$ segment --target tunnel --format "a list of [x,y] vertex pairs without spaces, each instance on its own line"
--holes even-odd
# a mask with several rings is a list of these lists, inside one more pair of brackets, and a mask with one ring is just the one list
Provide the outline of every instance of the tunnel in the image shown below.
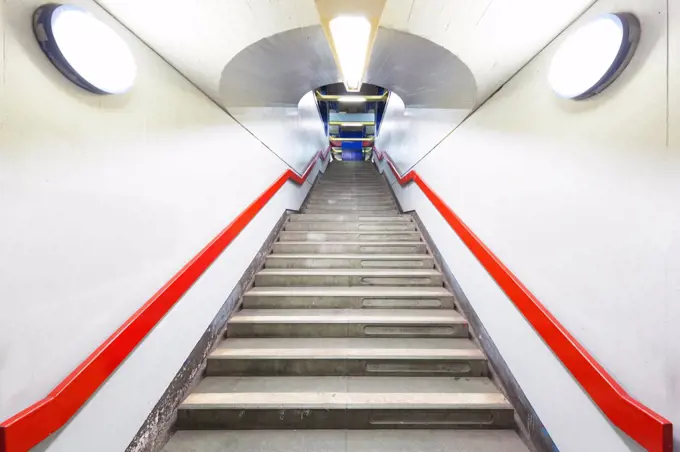
[[680,7],[664,0],[477,0],[164,0],[74,0],[67,4],[33,0],[6,0],[0,10],[0,452],[226,452],[341,451],[672,452],[680,443],[672,424],[680,419],[680,342],[675,322],[680,316]]

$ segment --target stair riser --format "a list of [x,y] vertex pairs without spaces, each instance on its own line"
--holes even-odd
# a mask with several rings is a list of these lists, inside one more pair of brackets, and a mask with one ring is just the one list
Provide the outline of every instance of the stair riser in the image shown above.
[[387,209],[395,207],[395,203],[391,200],[384,201],[368,200],[364,201],[354,200],[347,200],[331,202],[327,201],[314,201],[310,200],[306,207],[309,208],[313,207],[316,208],[339,207],[347,208],[348,207],[366,207]]
[[341,177],[337,178],[329,177],[324,177],[319,181],[318,185],[333,185],[356,186],[369,186],[373,185],[380,186],[384,186],[385,182],[380,177],[370,176],[368,177]]
[[430,324],[420,325],[415,324],[403,325],[384,324],[342,323],[239,323],[229,323],[227,330],[228,337],[286,337],[290,338],[297,337],[340,337],[423,338],[468,338],[468,328],[466,324],[448,324],[434,325]]
[[[399,215],[396,205],[393,203],[378,204],[366,203],[362,204],[358,203],[326,203],[322,204],[318,203],[310,204],[305,206],[303,213],[307,213],[308,210],[313,209],[318,209],[323,210],[323,209],[346,210],[355,210],[372,212],[376,211],[383,212],[388,211],[393,213],[394,216]],[[334,212],[328,212],[331,214]]]
[[429,286],[443,286],[443,279],[441,275],[423,276],[357,276],[335,275],[279,275],[257,274],[255,278],[255,286],[266,287],[291,287],[314,286]]
[[434,261],[432,257],[425,257],[416,259],[388,260],[375,260],[364,258],[343,258],[339,259],[317,258],[291,258],[276,257],[272,258],[268,258],[265,263],[265,268],[286,268],[290,269],[297,268],[316,268],[320,269],[327,268],[355,268],[359,269],[364,268],[386,268],[409,269],[430,269],[434,268]]
[[365,206],[351,205],[327,205],[321,206],[315,205],[313,206],[307,206],[304,210],[305,213],[314,214],[319,214],[339,212],[387,212],[397,215],[398,211],[395,206],[391,206],[385,205],[377,206],[363,205]]
[[317,204],[333,204],[333,205],[346,203],[367,204],[377,205],[382,204],[394,204],[394,199],[386,196],[382,197],[349,197],[345,196],[341,197],[334,197],[331,199],[312,195],[308,201],[310,205]]
[[369,192],[353,190],[333,190],[327,191],[325,190],[313,191],[309,199],[328,199],[331,197],[338,200],[348,199],[352,200],[357,199],[365,200],[374,199],[378,199],[382,200],[387,199],[394,199],[391,192],[387,189],[383,190],[376,191],[374,190]]
[[[359,209],[345,209],[339,208],[335,209],[321,208],[308,208],[304,209],[305,213],[314,214],[318,214],[337,213],[341,214],[345,213],[364,212],[368,212],[371,210]],[[400,212],[395,208],[389,210],[385,210],[377,211],[378,213],[382,213],[395,215]],[[373,212],[377,212],[374,209]]]
[[412,223],[412,219],[409,215],[391,214],[380,214],[378,215],[373,213],[369,214],[360,213],[340,214],[333,213],[327,214],[311,214],[306,213],[302,214],[293,214],[289,216],[289,222],[323,222],[327,221],[334,222],[381,222]]
[[427,251],[425,243],[411,244],[386,244],[382,245],[374,244],[350,243],[330,243],[318,244],[310,243],[276,242],[273,247],[274,253],[309,253],[332,254],[346,254],[350,253],[371,254],[421,254]]
[[314,188],[313,195],[317,196],[338,195],[343,195],[350,196],[354,195],[367,196],[391,196],[391,192],[388,187],[384,185],[377,187],[336,186],[320,185]]
[[296,309],[454,309],[453,297],[416,297],[412,298],[380,297],[321,296],[317,297],[285,296],[261,296],[245,295],[243,301],[243,306],[247,309],[279,309],[283,308]]
[[374,194],[386,195],[390,193],[389,189],[385,184],[375,185],[361,185],[339,184],[321,184],[314,188],[314,195],[320,195],[332,192],[338,192],[338,194]]
[[289,231],[372,231],[376,232],[387,231],[416,231],[415,223],[383,222],[289,222],[284,225],[284,230]]
[[386,187],[385,182],[379,179],[373,178],[345,179],[340,179],[334,180],[325,178],[320,180],[316,187],[328,186],[348,188],[359,188],[382,187]]
[[246,358],[232,359],[212,359],[208,359],[206,372],[208,376],[356,376],[441,377],[480,377],[488,374],[486,361],[480,360],[456,360],[434,359],[419,360],[399,359],[387,360],[346,358],[342,359],[307,358],[303,359],[250,359]]
[[178,429],[222,429],[226,430],[249,429],[494,429],[514,427],[513,411],[498,409],[464,409],[446,410],[420,409],[416,407],[397,409],[327,409],[323,408],[245,409],[237,407],[230,409],[197,409],[193,410],[179,409],[177,423]]
[[325,241],[336,242],[383,242],[406,241],[415,242],[420,241],[421,237],[418,232],[408,232],[387,234],[365,233],[354,233],[350,232],[346,233],[330,232],[311,232],[289,231],[282,231],[279,236],[279,241],[306,241],[321,242]]

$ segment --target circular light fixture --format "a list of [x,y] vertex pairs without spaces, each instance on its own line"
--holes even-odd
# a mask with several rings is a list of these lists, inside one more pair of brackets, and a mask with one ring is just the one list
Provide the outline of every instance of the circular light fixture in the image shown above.
[[33,26],[35,35],[42,50],[55,66],[68,78],[77,85],[95,94],[120,94],[130,90],[136,77],[137,67],[132,53],[124,40],[109,27],[84,9],[73,5],[45,4],[36,10],[33,17]]
[[553,57],[548,76],[550,85],[557,95],[564,98],[578,100],[590,97],[602,91],[614,81],[626,67],[633,55],[640,37],[640,25],[636,17],[628,13],[617,13],[600,16],[577,30],[566,38]]

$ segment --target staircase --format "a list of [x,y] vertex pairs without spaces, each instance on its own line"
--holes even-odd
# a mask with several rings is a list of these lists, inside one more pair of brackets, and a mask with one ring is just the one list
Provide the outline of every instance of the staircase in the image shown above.
[[226,340],[208,357],[206,377],[179,408],[176,433],[165,447],[165,452],[237,452],[342,451],[431,452],[528,451],[514,430],[513,408],[488,377],[487,358],[470,339],[467,321],[454,309],[453,296],[444,286],[443,277],[410,215],[400,215],[386,183],[369,162],[333,163],[312,190],[302,214],[290,215],[262,270],[255,275],[254,286],[244,295],[242,309],[229,319]]

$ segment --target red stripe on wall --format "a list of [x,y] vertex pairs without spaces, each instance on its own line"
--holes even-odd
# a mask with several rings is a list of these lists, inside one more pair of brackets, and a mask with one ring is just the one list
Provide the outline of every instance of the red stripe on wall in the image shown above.
[[324,152],[320,151],[313,157],[302,176],[289,168],[263,193],[240,214],[169,281],[53,390],[44,398],[0,424],[0,452],[23,452],[38,444],[65,424],[133,351],[136,347],[260,211],[288,180],[301,185],[307,180],[317,160],[325,161],[329,156],[330,146]]
[[465,224],[452,210],[420,177],[416,171],[412,170],[402,177],[387,154],[376,149],[373,151],[379,160],[385,160],[401,186],[414,182],[491,276],[550,348],[612,423],[650,452],[673,452],[672,424],[667,420],[630,396],[543,305]]

